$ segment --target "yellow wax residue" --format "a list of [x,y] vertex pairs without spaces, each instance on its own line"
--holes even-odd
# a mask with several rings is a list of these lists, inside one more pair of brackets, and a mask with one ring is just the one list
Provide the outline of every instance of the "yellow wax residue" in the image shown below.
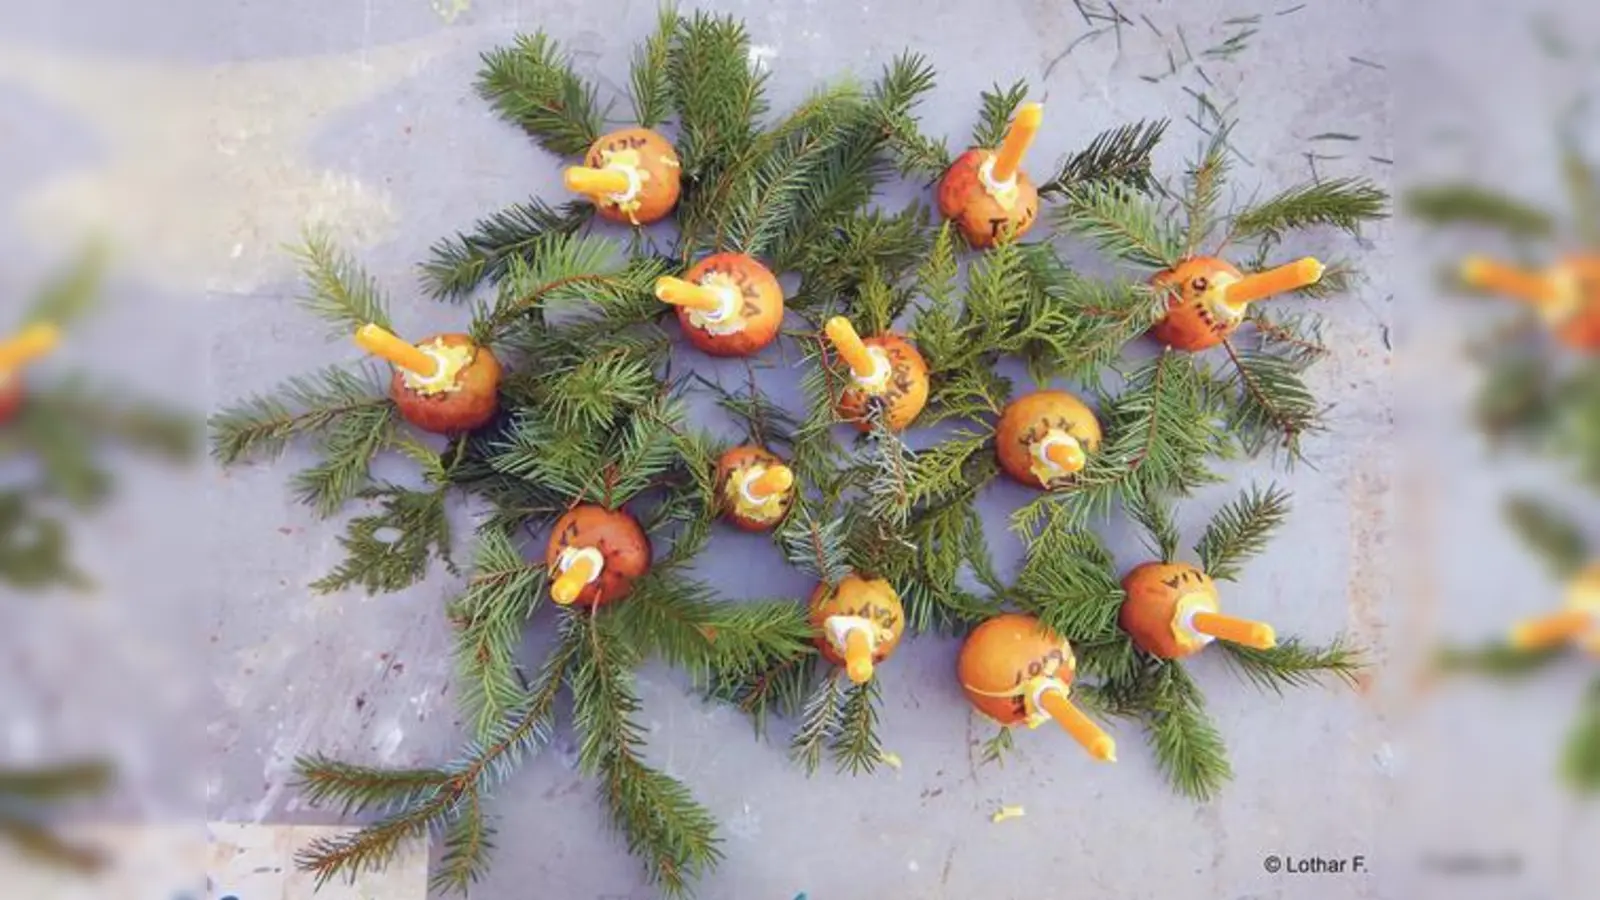
[[[1048,487],[1053,487],[1056,483],[1069,481],[1074,473],[1065,471],[1046,458],[1035,449],[1031,454],[1030,471],[1043,484]],[[1068,433],[1059,429],[1052,428],[1046,434],[1033,448],[1037,448],[1052,440],[1057,441],[1071,437]]]
[[991,822],[996,824],[1010,819],[1025,817],[1025,807],[1018,805],[1008,805],[1002,806],[1000,810],[991,816]]
[[880,761],[894,769],[899,770],[903,767],[901,758],[898,754],[887,751],[880,751],[879,756]]
[[[689,315],[690,323],[712,335],[725,335],[743,331],[746,326],[742,308],[742,290],[735,280],[726,273],[713,271],[698,282],[703,287],[715,289],[730,296],[732,300],[725,300],[727,307],[709,315],[699,310],[690,310]],[[712,316],[724,316],[719,319]]]
[[403,376],[405,385],[418,393],[429,396],[460,391],[461,387],[458,377],[459,373],[470,364],[477,349],[470,345],[447,346],[441,338],[426,344],[417,346],[439,363],[438,371],[432,377],[424,377],[408,371]]
[[622,169],[634,176],[639,189],[628,195],[614,195],[606,199],[627,215],[634,226],[638,224],[635,214],[642,204],[639,197],[645,183],[650,180],[650,173],[641,166],[642,161],[640,152],[632,147],[620,150],[602,150],[602,167]]
[[986,192],[992,197],[1002,210],[1011,211],[1017,202],[1019,196],[1018,183],[1014,177],[1005,183],[996,181],[993,175],[994,156],[990,155],[980,166],[980,182]]
[[727,500],[740,516],[758,522],[772,521],[782,515],[784,495],[780,492],[769,495],[758,502],[752,502],[743,486],[749,481],[759,477],[765,470],[766,466],[757,466],[734,474],[728,481],[725,489]]
[[1186,620],[1191,612],[1218,612],[1217,604],[1213,598],[1203,593],[1191,592],[1181,596],[1176,603],[1171,627],[1174,638],[1186,650],[1193,649],[1210,642],[1210,637],[1197,632],[1188,627]]

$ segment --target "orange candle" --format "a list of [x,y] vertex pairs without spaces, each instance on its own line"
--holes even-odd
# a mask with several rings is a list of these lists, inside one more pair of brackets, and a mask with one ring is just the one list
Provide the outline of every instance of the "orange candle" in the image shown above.
[[414,373],[422,378],[431,378],[437,373],[438,363],[432,356],[375,324],[366,324],[358,330],[355,337],[356,343],[368,352],[385,360],[398,367]]
[[1090,718],[1073,704],[1064,692],[1052,687],[1047,687],[1039,694],[1039,705],[1076,741],[1098,761],[1116,762],[1114,740]]
[[1320,280],[1326,267],[1315,258],[1307,257],[1264,271],[1248,275],[1227,287],[1226,296],[1229,303],[1237,306],[1296,290],[1314,284]]
[[1196,631],[1233,643],[1258,649],[1270,649],[1276,646],[1275,630],[1266,624],[1236,617],[1202,610],[1194,613],[1191,623]]
[[666,303],[676,306],[706,313],[715,313],[721,309],[723,301],[720,292],[713,288],[703,286],[687,280],[669,276],[663,276],[656,281],[655,290],[657,298]]
[[30,326],[14,337],[0,344],[0,374],[10,373],[25,366],[50,352],[58,345],[60,338],[60,331],[55,325],[41,323]]
[[862,379],[871,378],[877,371],[877,363],[850,322],[842,316],[836,316],[826,323],[825,332],[841,356],[849,365],[856,376]]
[[1036,136],[1042,122],[1042,104],[1030,103],[1022,106],[1011,124],[1001,146],[995,155],[991,173],[993,180],[1002,184],[1011,180],[1017,173],[1023,158]]
[[605,196],[623,194],[630,188],[631,182],[627,174],[617,169],[575,166],[567,168],[564,172],[564,184],[571,192],[592,196]]
[[776,465],[768,468],[759,475],[748,482],[748,493],[759,500],[788,491],[794,482],[793,472],[787,466]]
[[597,552],[580,552],[573,554],[572,563],[561,572],[551,586],[551,597],[554,602],[564,606],[571,605],[585,586],[598,577],[603,567],[603,561]]

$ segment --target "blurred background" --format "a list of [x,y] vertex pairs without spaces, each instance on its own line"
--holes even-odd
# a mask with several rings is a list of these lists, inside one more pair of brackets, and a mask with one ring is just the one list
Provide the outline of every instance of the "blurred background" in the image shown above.
[[[1307,451],[1317,469],[1293,476],[1305,502],[1254,581],[1260,604],[1309,629],[1348,627],[1380,651],[1371,689],[1360,701],[1307,696],[1296,712],[1217,682],[1219,717],[1253,777],[1219,812],[1173,801],[1132,764],[1062,804],[1092,811],[1096,830],[1022,844],[1096,884],[1096,896],[1579,898],[1599,882],[1600,661],[1571,635],[1542,649],[1512,646],[1514,629],[1560,612],[1583,565],[1600,557],[1600,350],[1575,334],[1586,303],[1600,320],[1600,272],[1562,294],[1561,279],[1600,257],[1600,9],[1587,1],[1125,0],[1117,15],[1156,24],[1105,31],[1072,0],[987,4],[813,3],[699,4],[745,15],[776,71],[783,100],[843,69],[872,73],[903,45],[929,51],[945,85],[924,126],[941,135],[965,133],[979,88],[1028,76],[1052,101],[1039,156],[1052,158],[1114,123],[1191,111],[1185,78],[1164,78],[1175,23],[1222,41],[1250,26],[1257,36],[1215,66],[1221,93],[1239,101],[1239,146],[1259,163],[1240,179],[1271,185],[1310,173],[1365,173],[1394,189],[1398,215],[1359,256],[1368,282],[1329,319],[1348,348],[1320,377],[1339,398],[1339,433]],[[398,764],[443,758],[455,744],[441,603],[450,586],[433,582],[397,598],[308,600],[303,585],[336,561],[339,523],[318,523],[292,502],[285,463],[224,474],[204,461],[199,425],[209,411],[331,358],[317,324],[294,308],[293,263],[281,249],[308,220],[326,223],[398,297],[415,283],[411,267],[434,239],[505,203],[558,190],[557,164],[500,127],[468,89],[479,51],[539,26],[571,41],[588,71],[617,73],[654,14],[653,3],[281,3],[73,0],[0,6],[0,338],[52,343],[8,372],[23,401],[0,425],[0,838],[67,869],[95,862],[65,823],[160,824],[196,839],[206,821],[312,822],[285,783],[295,752],[342,749]],[[768,838],[815,841],[815,819],[852,795],[784,773],[779,751],[750,744],[744,724],[704,713],[671,684],[647,686],[685,734],[677,752],[692,758],[711,741],[737,741],[718,764],[768,780]],[[502,791],[511,832],[625,872],[551,883],[563,898],[634,889],[586,791],[569,800],[572,772],[547,768]],[[1013,846],[911,807],[843,830],[837,840],[890,849],[896,897],[930,897],[946,841],[977,841],[979,859],[952,883],[1003,884]],[[892,723],[923,762],[964,755],[951,692],[930,691],[950,712],[913,713],[900,685]],[[1372,854],[1375,874],[1358,880],[1262,880],[1265,853]],[[826,882],[815,847],[768,871],[734,869],[706,897],[768,883],[784,899]],[[736,790],[711,787],[708,801],[732,822],[741,857],[757,852],[762,820]],[[482,897],[517,896],[539,869],[506,853]],[[1178,860],[1150,866],[1135,838],[1156,821],[1172,824]],[[973,802],[1023,790],[1033,767],[1078,779],[1041,748],[1008,787],[967,788]],[[362,716],[316,701],[323,680],[372,688]],[[910,671],[942,678],[953,646],[928,640]],[[1202,136],[1175,127],[1157,165],[1173,172]],[[993,18],[1016,45],[971,47],[971,17]],[[1290,588],[1308,565],[1332,604],[1323,615]],[[140,884],[171,892],[196,870],[182,862]],[[1293,749],[1326,743],[1338,762],[1317,770]],[[730,567],[731,590],[762,591],[758,571]],[[455,312],[441,307],[407,315],[447,323]],[[0,853],[0,885],[22,857]]]

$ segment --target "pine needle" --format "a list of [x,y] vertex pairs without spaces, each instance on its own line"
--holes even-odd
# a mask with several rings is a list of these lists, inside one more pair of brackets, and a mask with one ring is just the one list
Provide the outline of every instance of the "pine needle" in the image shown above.
[[529,266],[537,265],[539,252],[548,246],[545,240],[549,235],[573,235],[592,219],[594,206],[586,201],[572,201],[555,208],[536,198],[516,204],[478,221],[470,232],[458,232],[454,238],[441,239],[430,248],[430,260],[422,266],[423,285],[435,299],[463,300],[482,282],[498,283],[505,276],[512,261],[519,260]]
[[321,462],[293,476],[292,486],[298,500],[313,507],[320,516],[327,518],[369,485],[371,461],[389,444],[398,416],[393,403],[382,403],[349,410],[328,424],[322,433],[319,449]]
[[1041,198],[1065,196],[1078,186],[1090,183],[1121,186],[1142,193],[1149,193],[1154,186],[1151,155],[1162,139],[1169,124],[1167,119],[1126,124],[1103,132],[1092,139],[1088,146],[1060,162],[1053,176],[1039,185],[1038,192]]
[[1504,679],[1519,679],[1543,670],[1570,655],[1567,647],[1558,647],[1540,650],[1527,650],[1515,647],[1503,642],[1496,642],[1473,648],[1444,647],[1434,655],[1433,668],[1445,674],[1470,673]]
[[845,689],[840,709],[838,728],[829,743],[829,750],[835,758],[840,771],[854,775],[874,771],[882,759],[882,747],[877,731],[881,701],[880,682],[876,677],[863,684],[853,685]]
[[109,251],[105,244],[97,241],[87,245],[49,281],[36,294],[22,321],[24,325],[47,323],[60,327],[65,327],[79,320],[93,309],[100,298]]
[[1277,241],[1285,232],[1319,226],[1332,226],[1356,235],[1363,223],[1387,217],[1388,194],[1368,180],[1359,178],[1339,178],[1297,186],[1234,214],[1230,226],[1232,238],[1238,240],[1261,238]]
[[953,161],[945,140],[931,138],[921,133],[912,114],[922,97],[931,92],[935,85],[935,71],[927,59],[919,54],[906,52],[901,54],[887,67],[874,92],[873,103],[880,127],[888,136],[887,140],[902,175],[917,173],[933,178],[945,171]]
[[1015,584],[1019,601],[1050,630],[1073,642],[1105,639],[1115,633],[1118,614],[1125,598],[1110,555],[1091,530],[1074,528],[1064,516],[1057,516],[1028,545],[1024,562]]
[[1574,228],[1577,237],[1586,247],[1600,246],[1600,177],[1595,168],[1582,154],[1581,149],[1569,139],[1563,141],[1562,160],[1562,173],[1573,212]]
[[801,722],[791,741],[790,750],[791,756],[803,765],[808,775],[814,774],[819,767],[825,753],[841,729],[844,692],[839,672],[835,669],[819,682],[806,700],[802,712]]
[[351,256],[338,248],[326,231],[314,230],[304,234],[301,246],[289,249],[298,262],[310,292],[299,299],[302,307],[330,324],[330,338],[347,340],[364,325],[373,324],[392,332],[386,301],[376,280]]
[[1300,459],[1301,437],[1324,430],[1322,405],[1306,386],[1294,361],[1271,353],[1235,349],[1230,341],[1224,341],[1223,345],[1234,368],[1221,387],[1236,399],[1230,413],[1228,427],[1247,454],[1254,458],[1264,452],[1283,452],[1290,462]]
[[763,737],[771,714],[789,718],[799,715],[813,687],[818,657],[813,651],[778,662],[766,669],[747,672],[715,673],[707,688],[707,696],[736,706],[750,718],[757,737]]
[[331,573],[309,585],[314,592],[325,594],[360,586],[370,595],[401,590],[419,582],[426,576],[432,560],[437,558],[453,569],[450,558],[451,532],[445,503],[447,494],[443,489],[416,491],[385,484],[358,492],[360,498],[379,501],[380,512],[351,520],[345,534],[338,539],[347,556]]
[[1588,544],[1578,523],[1566,513],[1527,494],[1518,494],[1507,498],[1503,506],[1503,513],[1512,529],[1523,541],[1525,546],[1537,555],[1555,578],[1564,581],[1576,574],[1590,557]]
[[1003,767],[1006,755],[1014,750],[1015,746],[1013,728],[1000,726],[992,737],[984,741],[981,749],[980,758],[981,763],[986,764],[992,763]]
[[1030,89],[1026,80],[1019,80],[1006,89],[995,84],[991,90],[983,91],[980,96],[981,104],[979,120],[971,134],[971,147],[996,149],[1004,138],[1019,106],[1026,99]]
[[1592,795],[1600,792],[1600,679],[1591,684],[1585,695],[1578,719],[1563,749],[1562,762],[1562,772],[1568,783],[1579,792]]
[[1205,711],[1203,695],[1180,665],[1168,662],[1161,668],[1161,683],[1155,706],[1149,717],[1148,726],[1158,767],[1180,793],[1200,802],[1211,800],[1233,776],[1221,735]]
[[1286,522],[1290,511],[1290,494],[1270,484],[1264,491],[1253,486],[1241,492],[1238,498],[1225,505],[1213,516],[1195,549],[1203,570],[1215,580],[1237,581],[1243,563],[1263,552],[1274,533]]
[[1549,236],[1554,231],[1554,218],[1550,213],[1507,195],[1476,185],[1462,182],[1412,189],[1403,198],[1404,209],[1414,221],[1437,227],[1462,225],[1497,229],[1513,237],[1538,238]]
[[266,395],[257,395],[212,417],[209,422],[213,458],[223,466],[233,465],[250,458],[271,458],[281,453],[294,438],[326,431],[339,425],[343,420],[392,405],[375,369],[365,366],[358,373],[331,366],[312,375],[293,378]]
[[1208,238],[1215,225],[1216,209],[1220,201],[1221,190],[1226,181],[1229,169],[1228,138],[1232,126],[1224,124],[1219,126],[1212,135],[1202,156],[1188,171],[1186,177],[1186,188],[1183,200],[1186,222],[1184,242],[1186,256],[1196,253]]
[[524,129],[549,152],[563,156],[584,155],[601,133],[604,111],[599,108],[595,87],[575,73],[568,58],[558,43],[542,32],[518,36],[513,46],[492,50],[482,55],[482,66],[477,77],[477,91],[503,119]]
[[820,522],[808,506],[801,505],[785,520],[777,535],[787,561],[798,570],[815,578],[825,584],[836,585],[851,574],[846,544],[847,524],[843,518]]
[[1160,561],[1169,562],[1175,561],[1180,538],[1172,514],[1172,506],[1168,499],[1160,495],[1139,490],[1131,493],[1124,501],[1125,508],[1130,517],[1144,529],[1148,536],[1145,545]]
[[1325,676],[1330,676],[1351,686],[1355,685],[1358,674],[1367,667],[1363,653],[1340,639],[1323,648],[1304,646],[1298,638],[1292,638],[1271,649],[1262,650],[1220,641],[1226,652],[1225,660],[1243,677],[1262,689],[1269,689],[1281,695],[1286,688],[1306,687],[1317,683]]
[[427,768],[390,770],[340,762],[318,753],[296,759],[297,787],[307,802],[319,807],[334,808],[343,818],[373,811],[381,812],[403,808],[429,796],[446,784],[451,774],[441,768]]
[[1064,195],[1063,202],[1054,212],[1057,226],[1093,241],[1103,252],[1138,266],[1160,270],[1171,268],[1182,255],[1183,245],[1180,237],[1155,205],[1137,193],[1119,184],[1088,183],[1073,188]]
[[490,526],[480,529],[475,561],[466,591],[450,604],[450,616],[457,629],[455,648],[459,706],[472,734],[480,740],[524,698],[522,674],[517,658],[526,625],[540,597],[547,578],[544,566],[527,561],[508,530]]
[[635,120],[640,127],[655,128],[671,114],[671,89],[669,81],[669,57],[671,46],[680,26],[680,17],[674,5],[666,4],[659,10],[657,28],[635,52],[630,72],[631,96]]

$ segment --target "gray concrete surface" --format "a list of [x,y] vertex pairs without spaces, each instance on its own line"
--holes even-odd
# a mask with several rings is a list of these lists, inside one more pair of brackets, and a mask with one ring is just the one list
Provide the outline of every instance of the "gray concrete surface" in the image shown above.
[[[9,148],[0,175],[0,249],[7,292],[41,271],[48,249],[92,226],[120,238],[131,304],[96,325],[84,346],[107,346],[121,330],[156,324],[156,336],[117,369],[211,408],[356,351],[323,342],[321,326],[293,307],[294,275],[279,249],[309,216],[330,220],[394,296],[396,322],[420,332],[460,323],[460,311],[417,298],[413,265],[444,232],[527,194],[558,196],[560,164],[496,120],[469,90],[479,51],[541,26],[576,52],[582,70],[613,90],[625,84],[627,51],[654,19],[653,2],[492,2],[481,0],[449,23],[424,0],[380,4],[166,0],[160,9],[93,0],[55,5],[0,5],[0,133]],[[1396,830],[1410,810],[1422,815],[1438,848],[1522,852],[1533,870],[1518,897],[1561,897],[1590,860],[1558,858],[1568,834],[1541,763],[1491,785],[1508,736],[1466,716],[1482,759],[1456,760],[1416,731],[1409,687],[1386,668],[1362,690],[1259,695],[1209,657],[1192,664],[1232,751],[1238,779],[1217,802],[1195,806],[1168,791],[1136,731],[1119,728],[1120,764],[1096,766],[1053,733],[1025,734],[1005,769],[975,767],[978,727],[952,680],[955,643],[921,638],[884,669],[884,737],[905,767],[864,778],[803,775],[732,712],[702,706],[674,674],[653,668],[640,679],[655,760],[688,781],[723,822],[728,860],[700,889],[707,900],[906,898],[1389,898],[1417,860]],[[212,820],[325,822],[285,785],[294,755],[310,751],[397,765],[440,761],[458,745],[444,603],[461,585],[442,573],[403,595],[313,597],[303,586],[336,563],[341,522],[319,522],[292,500],[285,481],[303,454],[279,462],[199,475],[199,486],[141,477],[117,512],[83,531],[117,603],[30,612],[6,706],[46,736],[13,726],[12,753],[95,744],[115,733],[129,758],[127,808],[151,814],[203,807]],[[1318,173],[1392,179],[1392,15],[1380,2],[1130,1],[1118,6],[1134,23],[1096,37],[1069,0],[998,3],[786,1],[702,4],[746,17],[781,108],[823,77],[872,74],[903,46],[926,52],[941,73],[924,125],[959,142],[970,126],[980,88],[1026,76],[1049,110],[1034,165],[1079,147],[1101,129],[1145,116],[1175,120],[1158,166],[1174,174],[1200,141],[1187,88],[1238,106],[1236,189],[1267,192],[1308,175],[1313,152]],[[1312,466],[1269,476],[1296,490],[1297,512],[1269,555],[1254,563],[1228,602],[1315,641],[1346,631],[1389,664],[1422,639],[1389,594],[1397,529],[1390,254],[1321,235],[1293,251],[1361,255],[1370,282],[1328,308],[1336,356],[1315,371],[1316,388],[1334,404],[1332,431],[1307,445]],[[476,898],[647,898],[636,866],[607,828],[567,734],[498,793],[499,855]],[[704,568],[731,597],[810,590],[761,540],[719,533]],[[1527,730],[1517,756],[1553,743],[1562,703],[1473,700]],[[1181,28],[1196,56],[1240,29],[1223,20],[1253,14],[1261,29],[1237,56],[1167,74]],[[1368,856],[1369,874],[1292,878],[1263,872],[1264,856]],[[998,488],[983,500],[1002,566],[1013,567],[1020,549],[1002,525],[1022,494]],[[1442,590],[1474,612],[1450,617],[1464,632],[1498,627],[1508,607],[1457,585]],[[1443,805],[1404,803],[1400,779],[1431,770]],[[1517,802],[1533,803],[1543,825],[1510,835],[1500,828]],[[1443,482],[1451,500],[1489,505],[1488,490],[1467,478]],[[1232,489],[1209,493],[1184,509],[1184,522],[1199,523]],[[1026,805],[1027,817],[993,826],[987,816],[1002,803]],[[549,623],[529,627],[527,658],[536,659]],[[1480,90],[1489,68],[1465,69],[1462,90]],[[1111,534],[1121,561],[1135,561],[1136,542]],[[26,688],[71,683],[70,701]],[[1313,140],[1328,131],[1358,136],[1356,141]]]

